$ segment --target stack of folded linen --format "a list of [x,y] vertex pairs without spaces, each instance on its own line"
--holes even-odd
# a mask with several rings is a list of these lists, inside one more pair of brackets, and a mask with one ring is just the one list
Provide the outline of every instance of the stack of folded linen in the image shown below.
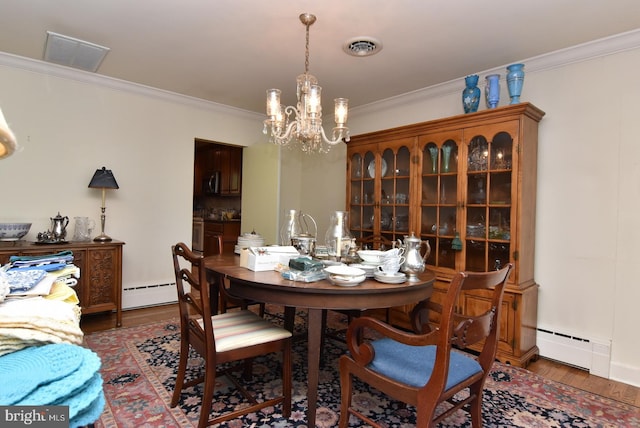
[[79,324],[80,318],[78,305],[72,303],[73,297],[69,298],[67,293],[62,289],[58,293],[63,300],[49,299],[39,296],[26,299],[9,299],[0,305],[0,356],[9,353],[31,346],[52,343],[60,343],[81,344],[84,336]]
[[2,267],[4,281],[9,283],[9,293],[4,289],[0,289],[0,302],[6,297],[19,297],[49,294],[53,282],[62,282],[70,286],[75,286],[80,275],[80,269],[73,264],[73,253],[69,251],[63,251],[54,254],[34,256],[11,256],[8,264]]
[[73,263],[73,254],[69,250],[55,254],[43,256],[13,256],[8,264],[0,268],[0,356],[31,346],[56,343],[82,344],[83,333],[79,326],[81,311],[77,295],[74,290],[67,285],[69,278],[77,280],[80,274],[79,269]]
[[52,344],[36,347],[31,347],[0,357],[0,402],[4,405],[27,406],[69,406],[69,427],[78,427],[91,424],[97,420],[104,409],[105,401],[103,390],[103,381],[99,372],[101,361],[93,351],[76,345],[62,344]]

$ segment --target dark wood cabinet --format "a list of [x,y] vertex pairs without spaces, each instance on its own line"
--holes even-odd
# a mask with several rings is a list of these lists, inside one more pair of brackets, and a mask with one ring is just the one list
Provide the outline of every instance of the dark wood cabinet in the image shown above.
[[203,142],[196,142],[194,161],[194,196],[202,196],[202,184],[204,179],[217,172],[220,172],[220,196],[241,196],[242,168],[243,147]]
[[116,311],[116,327],[121,326],[121,316],[122,306],[121,302],[122,290],[122,253],[124,242],[116,241],[101,243],[91,241],[85,242],[73,242],[62,244],[40,245],[32,242],[18,241],[16,242],[0,242],[0,264],[7,264],[11,255],[19,255],[30,256],[51,254],[68,250],[73,252],[74,258],[74,264],[80,268],[80,277],[77,284],[74,288],[79,299],[82,315],[110,311]]
[[204,256],[216,255],[218,251],[217,244],[217,235],[222,235],[223,243],[223,253],[233,255],[240,231],[241,221],[205,221],[204,230],[204,243],[203,250]]

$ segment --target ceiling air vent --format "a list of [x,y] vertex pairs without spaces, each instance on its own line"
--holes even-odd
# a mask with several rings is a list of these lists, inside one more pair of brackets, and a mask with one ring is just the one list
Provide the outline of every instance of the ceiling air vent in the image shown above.
[[347,54],[358,57],[369,56],[373,55],[377,53],[382,49],[382,45],[380,41],[376,39],[369,37],[358,37],[349,40],[343,45],[343,49]]
[[102,61],[110,49],[106,47],[49,31],[47,31],[47,37],[43,59],[46,61],[91,72],[96,72]]

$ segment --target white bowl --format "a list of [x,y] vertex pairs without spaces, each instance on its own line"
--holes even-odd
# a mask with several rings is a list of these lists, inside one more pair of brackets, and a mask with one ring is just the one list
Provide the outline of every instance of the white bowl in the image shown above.
[[366,274],[364,270],[343,265],[337,265],[333,266],[329,266],[324,269],[329,275],[342,277],[346,279],[363,276]]
[[386,252],[379,250],[359,250],[357,253],[362,260],[366,263],[371,263],[369,264],[377,263],[381,263],[384,256]]
[[19,240],[26,235],[29,231],[32,224],[30,223],[0,223],[0,241],[15,241]]

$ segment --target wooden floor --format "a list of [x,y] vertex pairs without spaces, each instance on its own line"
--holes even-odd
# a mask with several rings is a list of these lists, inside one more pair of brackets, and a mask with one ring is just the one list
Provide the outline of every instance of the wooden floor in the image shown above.
[[[527,369],[544,377],[555,381],[635,406],[640,408],[640,388],[592,375],[584,370],[576,368],[554,361],[543,358],[540,358],[530,364]],[[166,319],[178,317],[178,308],[177,304],[123,311],[122,327],[131,327]],[[115,328],[115,314],[96,314],[82,317],[81,327],[86,334],[93,332]]]

